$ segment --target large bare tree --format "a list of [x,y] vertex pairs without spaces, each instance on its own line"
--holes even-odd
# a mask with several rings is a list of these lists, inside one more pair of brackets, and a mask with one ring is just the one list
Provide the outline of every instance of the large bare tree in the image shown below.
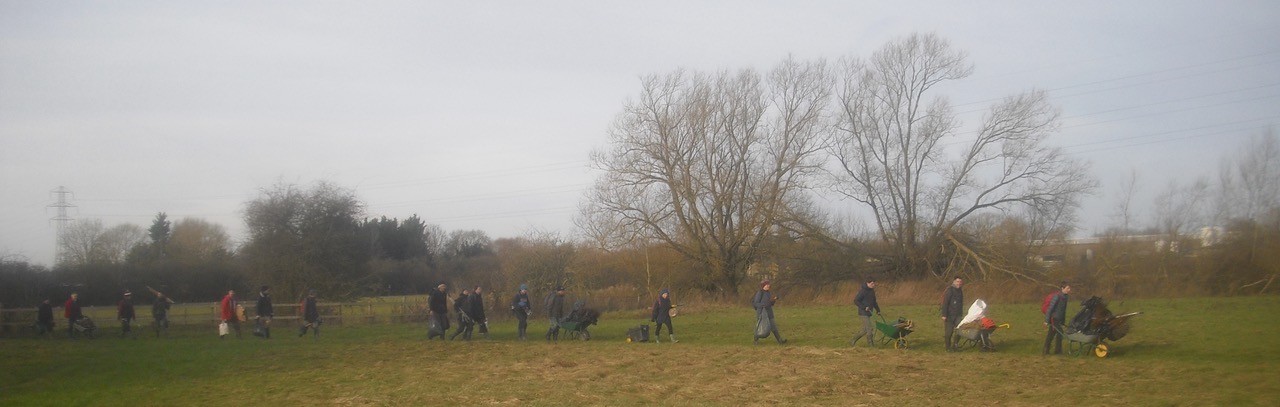
[[668,74],[642,77],[639,97],[626,103],[609,133],[611,145],[607,150],[593,153],[593,164],[604,172],[587,198],[581,219],[614,224],[592,230],[628,234],[635,238],[663,242],[702,267],[720,291],[734,293],[761,252],[764,238],[787,214],[789,205],[802,199],[805,178],[819,167],[822,138],[828,127],[824,111],[829,105],[832,81],[828,66],[824,61],[804,62],[786,59],[765,75],[750,69],[733,72],[702,73],[679,70]]
[[[949,42],[933,34],[917,34],[891,41],[866,60],[851,58],[842,61],[841,81],[838,86],[839,118],[831,150],[836,160],[836,191],[870,209],[881,238],[891,247],[883,256],[889,271],[910,275],[941,275],[958,271],[953,265],[982,263],[954,233],[958,223],[975,214],[1022,205],[1038,208],[1061,208],[1097,186],[1083,164],[1044,142],[1058,127],[1059,115],[1043,91],[1030,91],[1010,96],[991,106],[975,131],[962,134],[959,116],[945,97],[936,94],[940,85],[967,77],[973,70],[964,52],[952,48]],[[956,263],[950,254],[966,252],[970,261]]]
[[106,228],[100,220],[93,219],[75,221],[68,226],[60,237],[58,243],[62,251],[62,257],[58,259],[59,263],[69,265],[108,264],[116,264],[124,262],[126,256],[134,246],[144,242],[146,238],[146,234],[139,226],[131,224],[122,224]]

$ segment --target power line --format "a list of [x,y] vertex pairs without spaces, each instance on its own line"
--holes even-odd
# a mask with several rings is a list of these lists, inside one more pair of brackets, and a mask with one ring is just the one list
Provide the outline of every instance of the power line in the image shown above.
[[[1264,121],[1274,121],[1280,118],[1274,117],[1263,117],[1253,119],[1224,123],[1210,125],[1192,128],[1180,129],[1120,138],[1096,141],[1064,146],[1064,148],[1072,148],[1102,144],[1106,144],[1158,136],[1199,130],[1203,130],[1225,126]],[[1246,130],[1247,128],[1234,129],[1222,130],[1211,134],[1219,134],[1229,132]],[[1252,129],[1253,126],[1247,127]]]
[[[1280,59],[1274,59],[1255,64],[1239,66],[1209,71],[1200,72],[1174,77],[1158,79],[1144,82],[1130,84],[1063,95],[1055,95],[1054,99],[1062,99],[1091,94],[1165,82],[1212,74],[1216,74],[1275,63]],[[1046,92],[1053,92],[1143,77],[1212,65],[1224,62],[1264,55],[1280,53],[1280,50],[1200,64],[1162,70],[1090,82],[1069,85],[1047,89]],[[998,97],[957,104],[952,107],[960,107],[1001,101],[1005,97]],[[957,112],[957,114],[965,114],[985,111],[985,107]]]
[[1159,144],[1186,140],[1191,139],[1224,134],[1240,135],[1247,134],[1241,129],[1230,129],[1209,133],[1196,134],[1175,138],[1140,142],[1117,146],[1103,147],[1089,150],[1075,151],[1074,154],[1085,154],[1097,152],[1115,150],[1146,145]]

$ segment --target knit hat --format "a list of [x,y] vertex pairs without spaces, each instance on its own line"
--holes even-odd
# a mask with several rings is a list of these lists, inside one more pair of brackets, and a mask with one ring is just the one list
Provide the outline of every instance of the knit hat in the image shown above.
[[527,291],[527,286],[526,284],[522,284],[519,286],[519,290],[523,291]]
[[669,294],[670,293],[669,289],[665,288],[661,290],[660,289],[659,295],[665,294]]

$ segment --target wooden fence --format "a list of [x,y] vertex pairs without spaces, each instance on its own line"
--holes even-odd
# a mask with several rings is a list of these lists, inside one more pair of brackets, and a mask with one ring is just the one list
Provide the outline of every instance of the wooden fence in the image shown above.
[[[427,314],[426,295],[383,297],[348,303],[324,302],[318,304],[322,320],[327,325],[414,323],[425,323]],[[171,326],[214,326],[220,322],[220,302],[174,304],[168,312],[168,318]],[[0,333],[33,331],[37,315],[37,308],[0,309]],[[588,295],[585,299],[590,307],[602,311],[633,310],[645,306],[647,299],[633,297],[629,295]],[[485,301],[486,317],[489,321],[505,321],[514,319],[509,307],[509,297],[504,295],[496,299],[487,296]],[[107,328],[116,326],[116,306],[83,306],[82,313],[95,321],[99,327]],[[297,302],[282,303],[277,299],[273,306],[274,312],[273,325],[282,326],[301,319]],[[135,304],[135,327],[144,328],[152,325],[151,304]],[[247,322],[252,323],[256,316],[256,300],[247,299],[238,303],[244,307]],[[61,305],[56,303],[53,311],[55,324],[65,330],[66,324]],[[540,318],[543,312],[542,299],[534,298],[535,318]],[[566,312],[571,305],[577,298],[566,299]],[[452,298],[449,299],[452,312]]]
[[[415,301],[405,298],[397,302],[317,303],[324,324],[374,324],[426,322],[426,301]],[[174,304],[167,314],[171,326],[198,325],[214,326],[221,321],[220,303],[203,303]],[[33,329],[37,318],[37,308],[0,309],[0,332],[13,332]],[[115,306],[84,306],[81,313],[91,318],[101,327],[114,326],[110,321],[116,321],[117,310]],[[301,320],[299,304],[273,304],[274,315],[273,324]],[[149,327],[154,321],[150,304],[135,304],[135,327]],[[240,302],[245,309],[245,318],[251,323],[256,317],[256,303]],[[62,307],[54,307],[54,323],[64,328],[66,323]]]

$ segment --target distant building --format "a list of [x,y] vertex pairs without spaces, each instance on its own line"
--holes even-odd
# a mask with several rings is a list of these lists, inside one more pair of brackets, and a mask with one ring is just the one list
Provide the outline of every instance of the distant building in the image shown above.
[[[1196,233],[1185,236],[1180,241],[1170,241],[1166,234],[1130,235],[1095,237],[1036,242],[1041,247],[1037,254],[1032,255],[1032,260],[1043,266],[1050,267],[1070,262],[1074,264],[1087,264],[1092,261],[1095,255],[1107,246],[1120,244],[1132,247],[1139,254],[1151,254],[1164,252],[1188,253],[1199,248],[1210,247],[1221,243],[1225,236],[1225,229],[1221,227],[1203,227]],[[1188,243],[1195,247],[1185,247]]]

